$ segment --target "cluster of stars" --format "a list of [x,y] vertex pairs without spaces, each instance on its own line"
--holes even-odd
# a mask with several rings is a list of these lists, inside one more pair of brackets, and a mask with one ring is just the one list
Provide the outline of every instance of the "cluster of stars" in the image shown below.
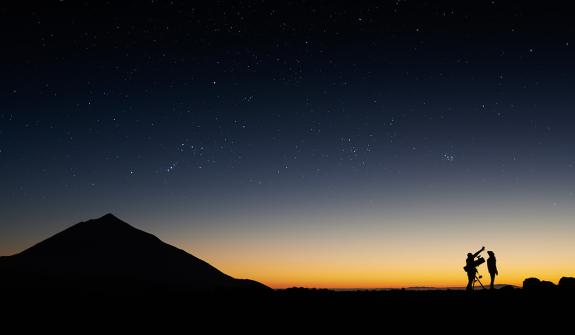
[[456,157],[454,154],[451,154],[445,153],[442,155],[442,159],[445,161],[450,162],[454,162]]
[[[504,5],[479,6],[485,13],[475,14],[464,4],[449,6],[398,1],[362,7],[314,4],[277,4],[264,10],[257,5],[192,5],[174,2],[154,3],[151,13],[160,7],[188,15],[172,15],[170,20],[144,23],[125,17],[110,17],[110,25],[92,26],[90,17],[74,19],[69,25],[78,29],[63,30],[61,23],[35,13],[30,19],[36,28],[20,32],[43,51],[41,57],[26,49],[22,54],[22,65],[16,72],[6,74],[17,78],[6,88],[7,104],[0,113],[0,134],[2,156],[34,162],[37,156],[46,158],[40,165],[70,164],[73,160],[107,161],[120,176],[170,175],[170,179],[211,173],[267,183],[270,175],[279,179],[338,171],[344,179],[347,171],[376,172],[386,179],[385,171],[402,170],[408,156],[422,166],[434,161],[456,162],[456,155],[445,148],[458,148],[457,168],[470,157],[463,150],[491,143],[476,141],[487,125],[500,131],[513,121],[518,125],[512,130],[522,136],[537,127],[552,136],[556,128],[540,120],[539,107],[526,110],[524,100],[554,91],[554,71],[546,71],[544,77],[532,69],[542,62],[560,70],[564,79],[570,44],[566,35],[543,39],[530,34],[531,25],[521,16],[506,15]],[[480,22],[487,12],[499,34],[480,31],[472,25],[457,23],[461,30],[438,31],[435,22],[449,27],[460,19]],[[35,145],[50,158],[37,154],[20,136],[42,138]],[[73,174],[76,180],[95,173],[78,162]],[[552,62],[546,59],[550,48],[559,48],[566,54]],[[62,52],[70,45],[78,46],[77,59],[68,58],[74,52]],[[486,42],[474,43],[476,36],[489,36]],[[546,100],[533,98],[533,106],[541,106]],[[526,125],[521,113],[528,114],[533,123]],[[430,17],[416,16],[423,7]],[[58,65],[36,66],[45,62]],[[15,73],[25,74],[20,81]]]

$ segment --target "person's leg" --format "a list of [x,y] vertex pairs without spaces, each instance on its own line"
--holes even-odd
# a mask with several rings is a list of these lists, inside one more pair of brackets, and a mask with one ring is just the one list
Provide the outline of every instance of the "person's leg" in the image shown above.
[[467,273],[468,279],[468,283],[466,289],[467,291],[473,290],[473,282],[475,278],[475,275],[472,273]]
[[494,283],[495,277],[495,273],[490,273],[491,280],[490,289],[494,289]]

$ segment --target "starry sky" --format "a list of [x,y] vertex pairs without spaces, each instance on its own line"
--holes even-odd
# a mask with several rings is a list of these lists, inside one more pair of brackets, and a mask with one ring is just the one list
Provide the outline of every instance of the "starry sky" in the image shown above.
[[555,282],[563,275],[575,275],[575,206],[575,113],[575,25],[566,4],[489,1],[251,1],[147,1],[26,1],[0,5],[0,24],[2,37],[0,95],[0,255],[14,254],[73,224],[111,212],[131,224],[196,255],[233,276],[258,280],[273,287],[388,287],[465,285],[464,256],[484,245],[497,253],[501,283],[519,284],[530,275]]

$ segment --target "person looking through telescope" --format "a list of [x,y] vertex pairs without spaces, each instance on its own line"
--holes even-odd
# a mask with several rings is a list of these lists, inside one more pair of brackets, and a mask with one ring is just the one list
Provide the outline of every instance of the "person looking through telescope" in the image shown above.
[[481,258],[476,261],[475,260],[476,256],[477,258],[481,252],[485,250],[485,249],[484,245],[480,250],[475,253],[474,254],[470,253],[467,254],[466,265],[463,269],[467,272],[468,282],[466,289],[468,291],[474,290],[473,289],[473,285],[477,272],[477,271],[476,267],[484,262],[484,258]]

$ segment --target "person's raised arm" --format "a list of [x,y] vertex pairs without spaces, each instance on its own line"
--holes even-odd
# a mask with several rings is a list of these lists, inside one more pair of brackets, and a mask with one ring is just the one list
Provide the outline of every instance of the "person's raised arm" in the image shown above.
[[482,248],[473,255],[474,258],[478,256],[481,252],[485,250],[485,249],[484,245]]

